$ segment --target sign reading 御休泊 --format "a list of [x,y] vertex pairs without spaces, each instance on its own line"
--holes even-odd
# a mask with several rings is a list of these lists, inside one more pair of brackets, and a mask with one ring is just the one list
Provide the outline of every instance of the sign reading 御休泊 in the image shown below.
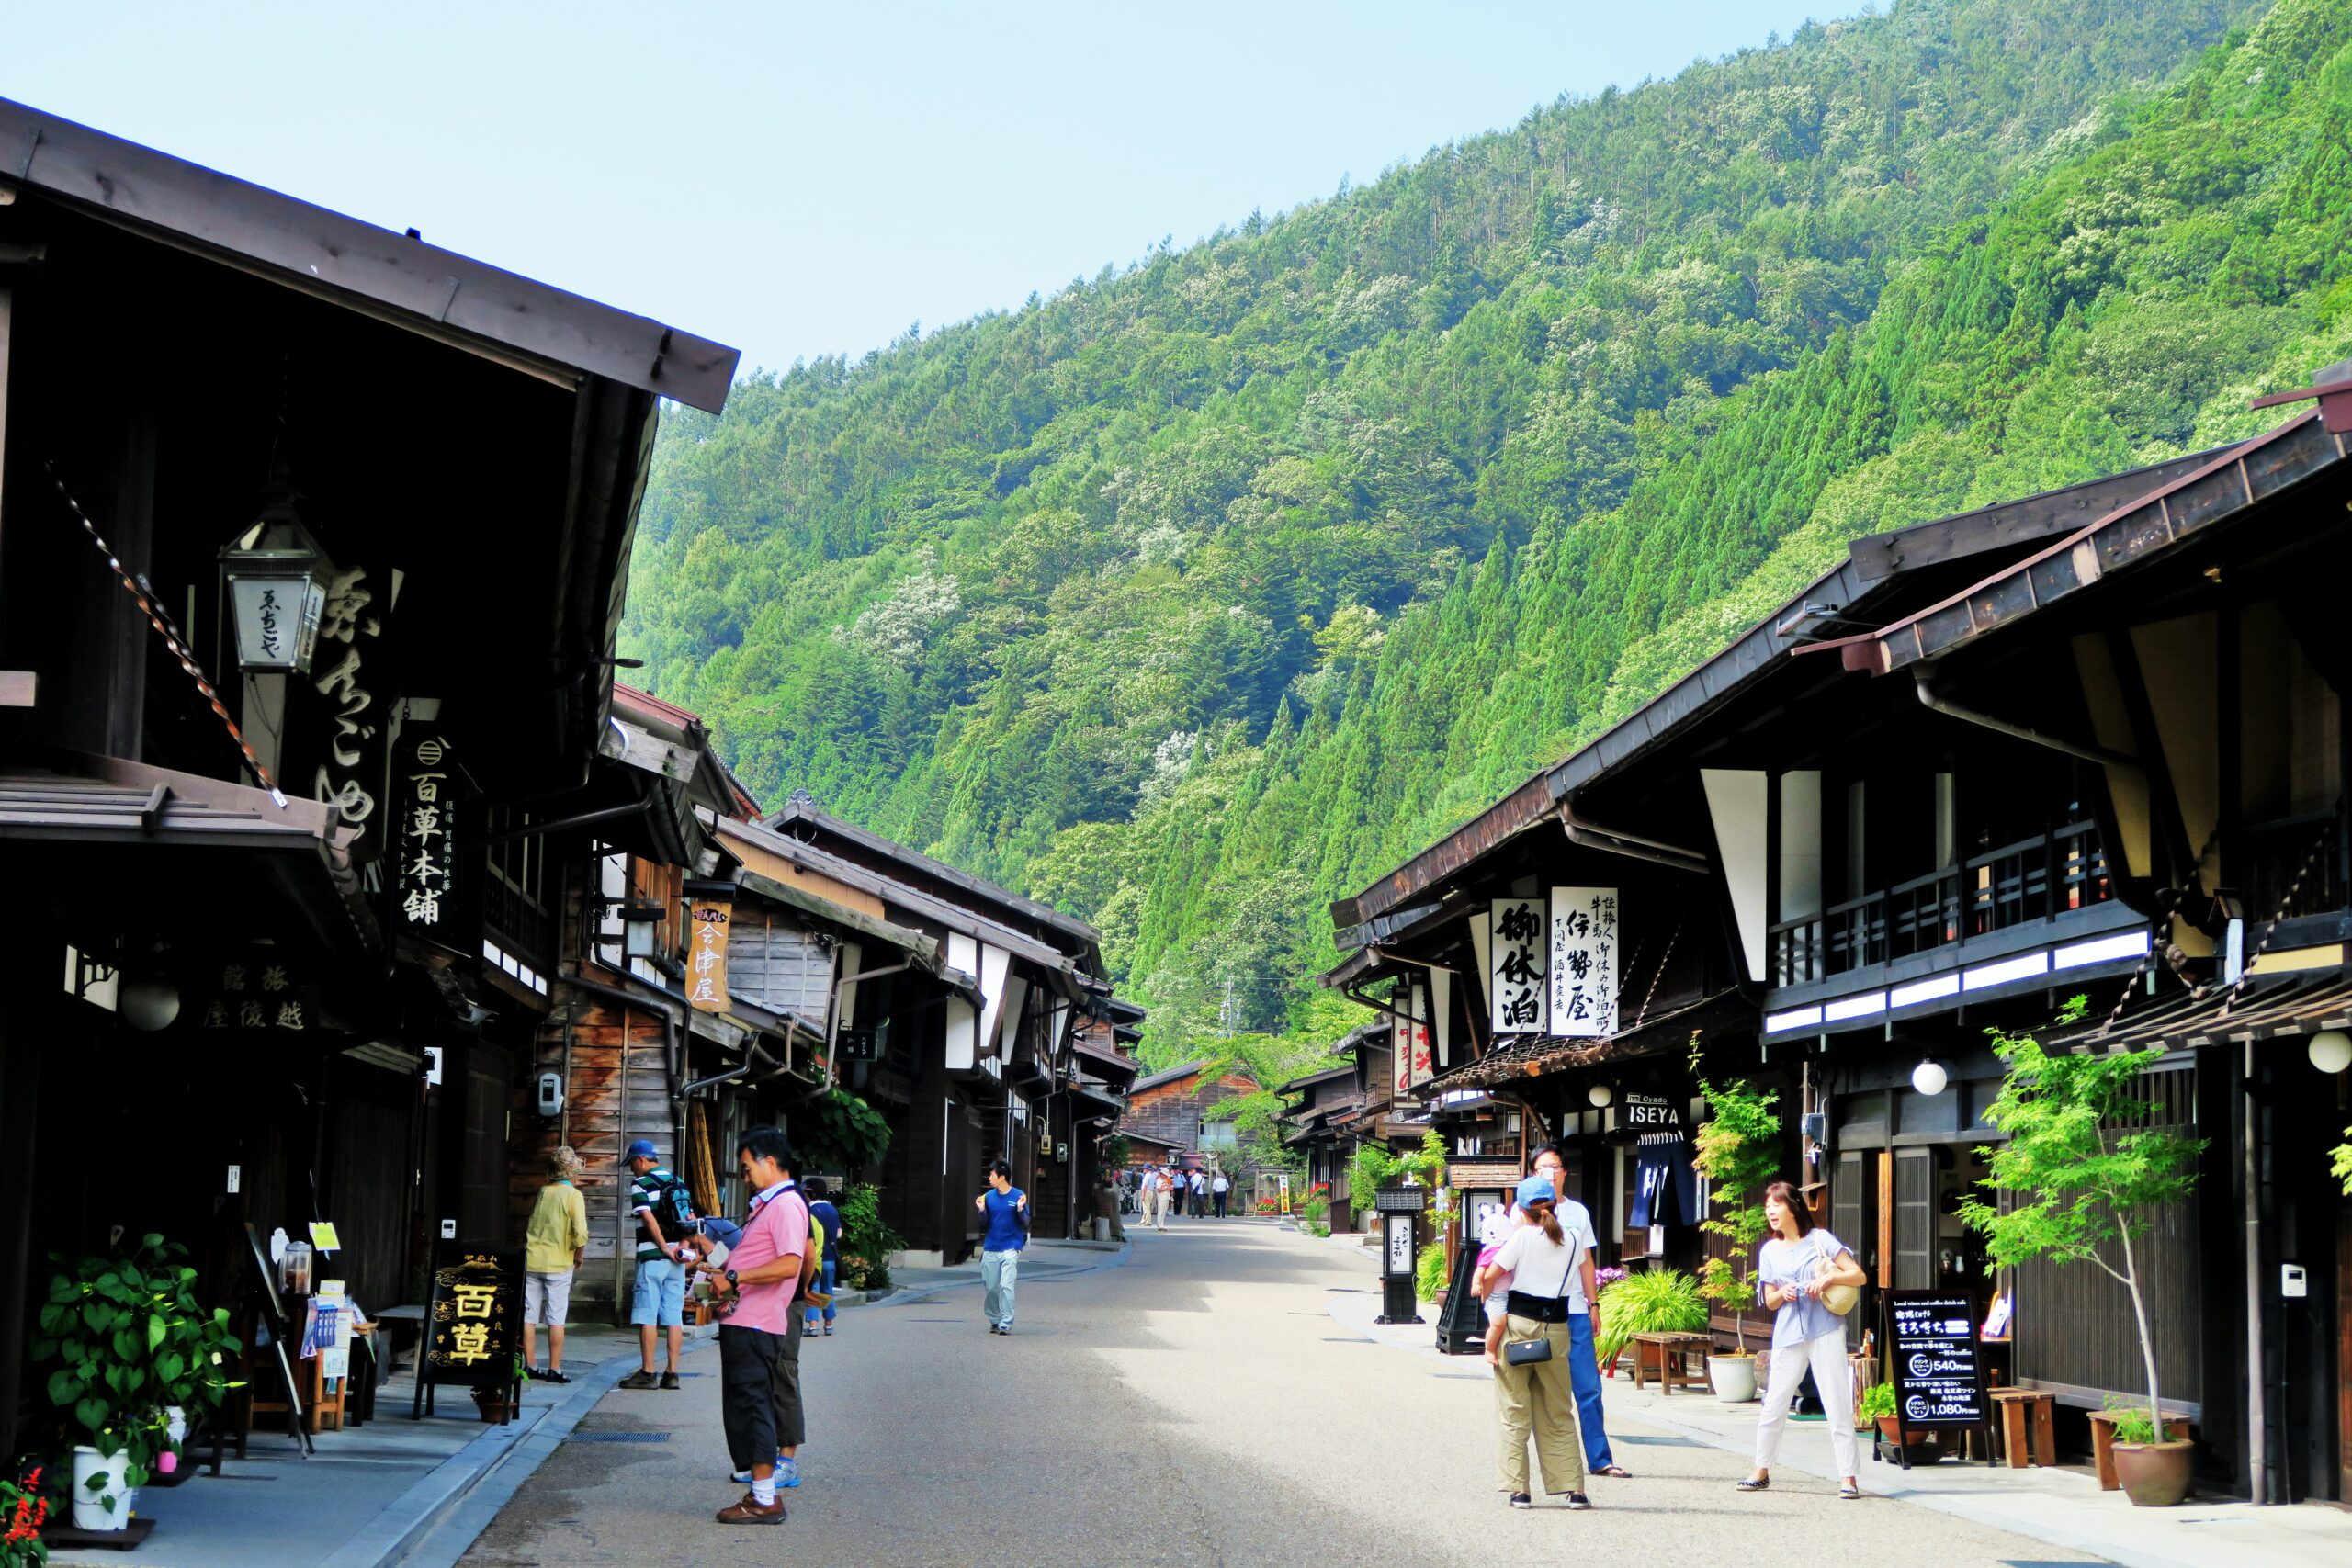
[[435,1264],[420,1368],[420,1381],[436,1383],[495,1384],[511,1381],[520,1320],[524,1258],[520,1250],[464,1246],[447,1242],[436,1245]]
[[1964,1294],[1927,1292],[1889,1292],[1886,1297],[1890,1359],[1898,1418],[1905,1429],[1980,1426],[1988,1420],[1979,1339],[1971,1299]]
[[1535,897],[1493,900],[1490,910],[1490,1029],[1496,1034],[1544,1032],[1547,1021],[1547,1004],[1544,906]]
[[718,1013],[728,1008],[727,953],[731,904],[723,901],[697,897],[690,908],[689,928],[692,950],[687,960],[687,995],[692,1007]]
[[1550,890],[1548,971],[1550,1032],[1560,1037],[1606,1037],[1617,1030],[1617,973],[1619,937],[1618,892],[1614,887],[1556,886]]

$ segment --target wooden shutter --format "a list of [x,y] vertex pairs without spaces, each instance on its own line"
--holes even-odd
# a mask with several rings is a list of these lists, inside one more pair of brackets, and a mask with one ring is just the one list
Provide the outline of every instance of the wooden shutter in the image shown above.
[[[1858,1262],[1864,1261],[1869,1245],[1867,1237],[1867,1192],[1872,1173],[1866,1155],[1859,1150],[1838,1153],[1832,1168],[1829,1230],[1853,1252]],[[1869,1325],[1871,1314],[1858,1309],[1845,1319],[1849,1347],[1860,1348],[1861,1333]]]
[[1935,1168],[1933,1150],[1923,1148],[1895,1150],[1895,1248],[1894,1288],[1900,1290],[1926,1290],[1935,1287],[1937,1232],[1935,1208]]

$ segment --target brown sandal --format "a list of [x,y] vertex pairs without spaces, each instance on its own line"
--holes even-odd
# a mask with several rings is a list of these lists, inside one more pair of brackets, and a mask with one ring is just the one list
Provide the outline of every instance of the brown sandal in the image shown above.
[[1597,1476],[1629,1479],[1633,1478],[1633,1472],[1620,1465],[1614,1463],[1590,1472]]

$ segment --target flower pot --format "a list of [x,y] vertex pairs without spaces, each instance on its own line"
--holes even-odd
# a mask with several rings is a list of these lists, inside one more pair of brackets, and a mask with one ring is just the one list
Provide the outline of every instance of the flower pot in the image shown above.
[[1741,1354],[1727,1356],[1710,1355],[1706,1358],[1711,1386],[1718,1398],[1725,1403],[1742,1403],[1754,1400],[1757,1396],[1756,1359],[1752,1354]]
[[1916,1454],[1923,1450],[1935,1449],[1939,1442],[1934,1429],[1901,1432],[1894,1416],[1881,1416],[1874,1418],[1876,1429],[1881,1439],[1891,1447],[1898,1444]]
[[505,1419],[508,1412],[506,1399],[503,1392],[492,1392],[477,1389],[471,1392],[481,1417],[486,1423],[498,1423]]
[[2139,1506],[2168,1506],[2179,1504],[2191,1489],[2194,1443],[2183,1439],[2144,1444],[2114,1443],[2112,1447],[2112,1458],[2118,1480],[2132,1505]]
[[[135,1492],[127,1483],[128,1450],[119,1450],[112,1457],[101,1456],[94,1447],[76,1446],[74,1451],[73,1517],[75,1529],[93,1531],[110,1531],[127,1529],[130,1519]],[[102,1483],[94,1489],[91,1482],[103,1478]]]

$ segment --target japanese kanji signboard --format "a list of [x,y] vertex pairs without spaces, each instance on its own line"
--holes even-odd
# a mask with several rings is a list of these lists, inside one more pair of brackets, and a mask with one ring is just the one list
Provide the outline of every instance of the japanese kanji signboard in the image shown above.
[[318,1026],[315,987],[302,983],[275,949],[255,949],[249,953],[226,956],[201,973],[192,992],[197,1005],[184,1010],[183,1018],[203,1030],[238,1030],[288,1033],[309,1032]]
[[1409,1024],[1403,1030],[1401,1038],[1408,1048],[1406,1054],[1410,1071],[1410,1087],[1416,1091],[1434,1076],[1435,1065],[1432,1055],[1428,988],[1417,981],[1410,987]]
[[1551,889],[1548,955],[1550,1033],[1562,1037],[1602,1037],[1613,1034],[1617,1029],[1616,1005],[1619,938],[1618,891],[1612,887],[1556,886]]
[[453,888],[455,860],[453,834],[458,792],[448,743],[436,730],[402,733],[392,770],[396,818],[390,842],[397,866],[394,891],[395,913],[403,927],[417,935],[450,943],[458,915]]
[[1532,897],[1492,901],[1490,911],[1490,1028],[1495,1034],[1541,1033],[1546,1031],[1547,1012],[1545,923],[1543,902]]
[[524,1257],[522,1251],[444,1242],[435,1247],[435,1268],[426,1320],[419,1381],[446,1384],[503,1384],[512,1381],[520,1325]]
[[731,905],[724,901],[697,897],[690,907],[689,931],[690,951],[685,979],[688,998],[693,1008],[720,1013],[728,1008],[727,953]]

